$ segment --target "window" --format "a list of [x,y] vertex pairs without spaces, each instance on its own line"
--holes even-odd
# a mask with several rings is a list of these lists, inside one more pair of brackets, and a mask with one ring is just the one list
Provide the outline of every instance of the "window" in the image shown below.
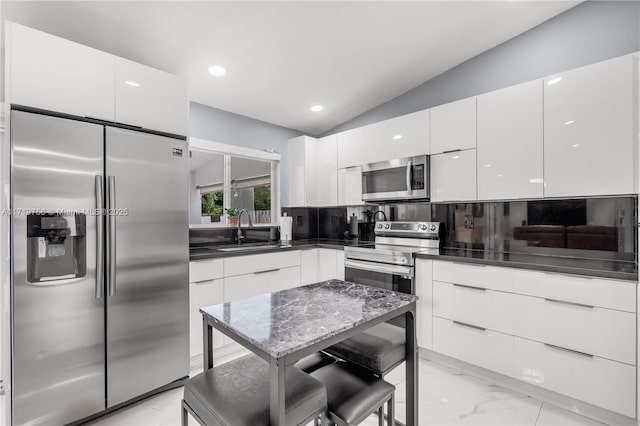
[[[197,149],[192,143],[190,157],[190,225],[237,226],[237,213],[246,208],[254,225],[277,223],[279,210],[279,189],[277,185],[279,169],[279,154],[267,153],[241,148],[242,153],[233,153],[235,147],[219,144],[214,144],[222,153],[209,149]],[[248,224],[248,219],[243,215],[242,224]]]

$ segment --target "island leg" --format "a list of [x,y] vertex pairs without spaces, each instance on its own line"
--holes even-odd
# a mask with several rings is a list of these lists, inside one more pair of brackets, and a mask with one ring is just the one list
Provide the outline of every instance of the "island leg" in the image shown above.
[[286,426],[285,421],[285,378],[286,368],[284,358],[276,358],[270,357],[270,426]]
[[208,323],[207,319],[203,314],[203,371],[213,368],[213,330],[212,326]]
[[418,357],[418,350],[416,334],[416,318],[415,309],[406,313],[406,338],[405,343],[406,357],[405,361],[406,367],[406,426],[418,426],[418,410],[419,406],[418,393],[418,366],[419,362]]

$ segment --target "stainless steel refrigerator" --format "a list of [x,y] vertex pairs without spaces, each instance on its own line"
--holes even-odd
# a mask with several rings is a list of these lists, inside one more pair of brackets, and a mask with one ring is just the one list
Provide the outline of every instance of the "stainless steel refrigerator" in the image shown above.
[[12,275],[12,324],[13,418],[15,424],[66,424],[104,411],[161,388],[178,384],[189,372],[188,269],[188,154],[186,138],[172,137],[90,120],[56,116],[15,109],[11,111]]

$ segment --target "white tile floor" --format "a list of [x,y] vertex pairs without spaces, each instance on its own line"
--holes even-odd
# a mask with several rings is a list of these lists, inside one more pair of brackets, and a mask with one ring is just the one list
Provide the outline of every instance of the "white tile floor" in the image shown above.
[[[420,425],[468,425],[579,426],[603,426],[600,423],[521,394],[503,388],[487,381],[434,362],[420,359]],[[182,388],[165,392],[91,423],[94,426],[149,426],[180,425],[180,401],[182,397]],[[404,367],[400,366],[385,379],[397,386],[396,397],[396,412],[399,419],[403,421],[405,408],[404,375]],[[378,426],[377,417],[373,416],[364,422],[362,426]],[[191,420],[189,425],[196,425],[195,421]],[[191,375],[199,373],[194,370]]]

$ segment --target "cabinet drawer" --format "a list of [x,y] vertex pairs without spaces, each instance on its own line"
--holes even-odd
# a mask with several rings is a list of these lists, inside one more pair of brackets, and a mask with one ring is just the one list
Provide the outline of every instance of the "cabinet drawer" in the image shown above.
[[433,348],[436,352],[509,376],[513,376],[513,336],[493,331],[474,328],[434,316],[433,321]]
[[242,275],[238,275],[224,278],[224,301],[227,302],[278,291],[299,286],[300,284],[300,266]]
[[483,289],[482,288],[434,281],[433,285],[434,297],[434,315],[445,318],[475,325],[485,328],[513,335],[513,319],[514,309],[513,294]]
[[554,273],[547,273],[527,271],[515,271],[515,293],[560,300],[594,306],[631,312],[636,312],[636,289],[637,283],[629,281],[613,280],[584,276],[578,276]]
[[515,373],[517,378],[539,386],[631,417],[635,417],[636,369],[632,366],[596,357],[589,357],[528,340],[516,337],[514,346],[515,362]]
[[438,281],[467,285],[502,291],[513,292],[513,269],[454,262],[434,261],[433,268],[433,280]]
[[629,364],[635,365],[636,331],[636,316],[632,313],[555,301],[551,299],[545,299],[527,296],[515,295],[515,321],[514,330],[516,335],[540,342],[547,343]]
[[284,268],[300,265],[300,250],[295,251],[273,252],[261,254],[224,258],[224,275],[225,277]]
[[207,259],[205,260],[189,261],[189,281],[191,283],[215,279],[223,277],[223,259]]

